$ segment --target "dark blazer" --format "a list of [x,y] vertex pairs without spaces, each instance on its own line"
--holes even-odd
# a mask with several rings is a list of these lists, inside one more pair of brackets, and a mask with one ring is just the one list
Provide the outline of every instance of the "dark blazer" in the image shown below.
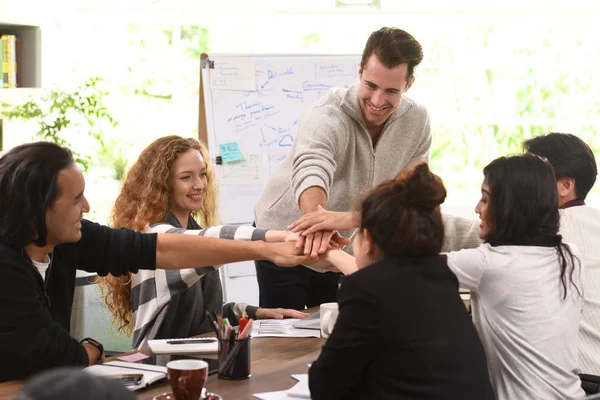
[[447,265],[445,256],[385,259],[346,277],[338,295],[340,313],[335,326],[319,357],[309,370],[309,386],[313,400],[358,399],[409,399],[414,400],[437,399],[486,400],[494,398],[482,345],[458,292],[458,281]]
[[14,249],[0,243],[0,382],[24,378],[40,370],[63,366],[87,366],[89,361],[85,349],[69,335],[71,313],[75,287],[76,268],[104,276],[108,274],[121,275],[141,269],[155,269],[157,234],[142,234],[126,229],[113,229],[82,219],[81,233],[82,237],[78,242],[58,245],[53,251],[51,264],[44,280],[23,249]]

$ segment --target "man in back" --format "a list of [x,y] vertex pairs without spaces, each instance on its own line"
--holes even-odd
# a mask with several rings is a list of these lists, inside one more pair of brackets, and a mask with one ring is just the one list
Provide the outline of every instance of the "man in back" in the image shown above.
[[[600,375],[600,350],[598,346],[600,342],[600,210],[586,206],[585,200],[597,178],[597,166],[594,154],[588,145],[578,137],[572,134],[558,133],[551,133],[526,140],[523,144],[523,150],[547,159],[553,166],[557,180],[560,220],[560,233],[565,243],[573,243],[578,247],[582,255],[582,261],[585,271],[584,288],[583,286],[584,302],[579,331],[579,368],[582,373]],[[453,251],[468,247],[477,247],[479,229],[467,219],[445,214],[446,237],[443,251]]]
[[[255,220],[258,227],[279,228],[284,229],[303,214],[314,212],[321,208],[333,211],[349,211],[352,200],[383,180],[394,177],[400,169],[417,162],[429,160],[431,141],[429,117],[424,107],[403,95],[414,82],[414,69],[423,59],[422,48],[413,36],[398,28],[383,28],[371,33],[362,56],[359,72],[360,82],[348,89],[332,89],[309,109],[300,122],[296,138],[290,152],[282,164],[269,180],[255,208]],[[330,272],[322,273],[300,266],[280,271],[269,261],[256,261],[261,307],[283,307],[301,309],[336,300],[338,286],[338,275]],[[304,246],[305,254],[323,253],[326,249],[333,232],[329,230],[308,235]]]
[[583,258],[582,262],[585,269],[585,275],[583,291],[584,302],[579,331],[579,367],[581,373],[600,375],[600,299],[600,210],[585,205],[585,199],[596,181],[597,165],[593,152],[588,145],[574,134],[550,133],[527,140],[524,144],[524,150],[545,158],[553,165],[557,181],[560,213],[560,232],[565,243],[573,243],[580,249]]

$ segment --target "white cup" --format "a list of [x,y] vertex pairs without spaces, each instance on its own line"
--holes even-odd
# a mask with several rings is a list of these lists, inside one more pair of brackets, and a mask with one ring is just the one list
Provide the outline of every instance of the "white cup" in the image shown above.
[[332,331],[336,322],[337,318],[339,314],[338,303],[324,303],[320,305],[320,321],[321,337],[328,338]]

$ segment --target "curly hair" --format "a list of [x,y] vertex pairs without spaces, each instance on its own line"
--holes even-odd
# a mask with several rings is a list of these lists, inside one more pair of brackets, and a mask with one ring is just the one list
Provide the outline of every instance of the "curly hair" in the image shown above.
[[[171,175],[171,168],[180,155],[190,150],[198,150],[205,161],[207,172],[207,185],[202,209],[197,213],[190,213],[193,217],[199,219],[201,226],[209,226],[218,224],[217,211],[217,191],[215,183],[214,166],[211,162],[207,148],[200,140],[172,135],[159,138],[144,149],[125,177],[120,193],[115,203],[109,223],[113,228],[127,228],[139,231],[145,230],[149,223],[165,221],[170,210],[170,195],[169,182]],[[112,324],[118,324],[118,331],[128,334],[132,333],[134,326],[131,297],[131,274],[127,276],[108,276],[98,279],[102,295],[107,306],[112,315]]]

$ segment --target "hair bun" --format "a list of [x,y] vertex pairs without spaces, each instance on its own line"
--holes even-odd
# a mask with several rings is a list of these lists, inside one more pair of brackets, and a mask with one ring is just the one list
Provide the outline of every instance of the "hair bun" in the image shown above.
[[446,190],[441,179],[430,171],[428,165],[423,162],[412,168],[406,169],[401,171],[395,180],[396,188],[398,193],[401,197],[402,203],[411,206],[424,209],[432,209],[443,203],[446,197]]

